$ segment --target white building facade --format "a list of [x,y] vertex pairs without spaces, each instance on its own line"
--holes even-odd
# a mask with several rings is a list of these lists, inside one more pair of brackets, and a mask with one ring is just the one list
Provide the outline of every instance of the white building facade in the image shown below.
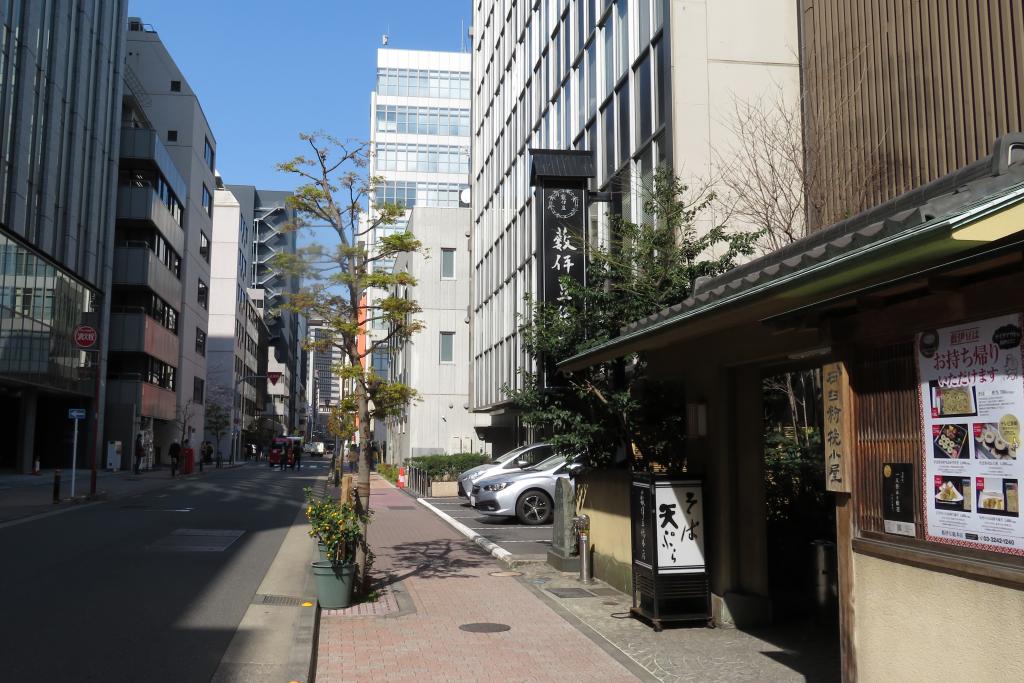
[[486,449],[486,445],[476,434],[477,422],[487,417],[476,415],[469,410],[469,348],[468,319],[470,263],[467,233],[470,225],[470,210],[466,208],[447,209],[419,207],[410,212],[409,230],[423,242],[423,253],[404,254],[397,259],[395,269],[410,273],[416,280],[416,285],[403,288],[394,294],[416,301],[423,310],[414,317],[424,323],[425,329],[394,351],[393,376],[418,392],[419,400],[411,403],[401,418],[390,420],[388,427],[389,461],[402,464],[409,457],[438,453],[479,452]]
[[593,153],[597,174],[589,189],[611,193],[612,204],[590,207],[590,240],[601,234],[602,215],[610,209],[638,219],[640,192],[658,166],[669,165],[685,180],[699,182],[714,175],[716,160],[738,148],[729,120],[737,104],[781,93],[795,102],[799,91],[799,56],[797,5],[787,0],[723,0],[712,3],[689,0],[475,0],[473,12],[472,199],[472,408],[495,417],[491,434],[495,450],[517,444],[526,438],[501,386],[520,386],[519,368],[533,368],[518,336],[518,317],[528,312],[523,297],[535,291],[537,281],[533,191],[530,185],[530,149],[586,150]]
[[[377,53],[377,88],[371,95],[371,155],[368,174],[385,180],[371,192],[371,206],[380,203],[400,204],[407,209],[405,217],[393,225],[380,228],[368,236],[368,243],[374,245],[383,235],[404,231],[408,226],[409,211],[416,207],[458,208],[465,199],[469,183],[470,85],[470,55],[466,53],[423,51],[382,48]],[[367,360],[377,373],[386,376],[389,372],[389,353],[382,347]],[[371,321],[365,333],[371,342],[386,335],[386,324]],[[374,441],[386,441],[386,425],[374,424]],[[370,290],[368,294],[368,304],[385,297],[387,292]],[[391,268],[394,263],[378,262],[374,267]]]

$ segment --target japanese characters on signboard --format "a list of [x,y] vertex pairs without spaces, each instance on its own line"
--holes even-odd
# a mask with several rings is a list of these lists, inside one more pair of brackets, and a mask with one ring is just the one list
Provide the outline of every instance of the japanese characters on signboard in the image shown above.
[[1024,473],[1024,460],[1021,456],[1021,417],[1024,413],[1024,382],[1022,378],[1021,315],[1015,314],[920,333],[915,340],[923,431],[923,505],[927,540],[1024,556],[1024,526],[1020,521],[1019,484]]
[[547,303],[557,305],[561,314],[566,315],[573,303],[571,294],[561,279],[566,276],[578,282],[584,282],[586,266],[584,240],[585,214],[584,190],[580,188],[543,188],[540,235],[541,270],[539,299]]
[[658,574],[700,573],[705,571],[703,496],[700,481],[660,481],[655,483],[654,508],[655,526],[658,566]]
[[883,511],[884,529],[886,533],[914,537],[916,533],[916,527],[914,521],[914,479],[912,463],[884,463],[882,468],[883,502]]
[[650,536],[650,518],[652,502],[651,488],[649,483],[634,481],[632,487],[632,533],[633,561],[638,564],[648,569],[652,568],[654,544]]
[[850,439],[848,426],[849,420],[847,400],[848,382],[844,365],[840,363],[831,363],[822,367],[824,415],[824,437],[826,490],[834,492],[851,492],[850,461],[848,453]]

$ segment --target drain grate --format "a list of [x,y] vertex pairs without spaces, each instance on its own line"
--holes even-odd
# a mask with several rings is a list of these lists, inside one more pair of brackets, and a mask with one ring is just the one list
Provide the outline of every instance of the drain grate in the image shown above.
[[396,505],[392,506],[385,506],[390,510],[415,510],[416,508],[415,506]]
[[241,530],[215,529],[177,529],[169,535],[158,540],[149,546],[149,550],[188,552],[223,552],[245,533]]
[[580,588],[549,588],[548,591],[549,592],[560,598],[575,598],[594,597],[594,594],[587,590]]
[[298,598],[289,596],[257,594],[254,599],[254,604],[270,605],[277,606],[301,606],[306,600],[302,598]]
[[509,631],[511,627],[508,625],[499,623],[481,622],[479,623],[471,623],[460,625],[459,629],[463,631],[474,633],[495,633]]

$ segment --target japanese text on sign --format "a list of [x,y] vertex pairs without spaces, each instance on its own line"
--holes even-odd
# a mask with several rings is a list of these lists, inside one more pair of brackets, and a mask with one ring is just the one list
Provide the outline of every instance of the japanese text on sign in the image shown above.
[[824,435],[826,490],[837,492],[850,492],[849,461],[848,455],[849,449],[848,422],[846,394],[848,384],[843,363],[831,363],[823,367]]

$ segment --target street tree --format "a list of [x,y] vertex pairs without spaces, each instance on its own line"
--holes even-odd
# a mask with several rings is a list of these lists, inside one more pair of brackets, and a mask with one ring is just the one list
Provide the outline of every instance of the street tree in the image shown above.
[[221,450],[221,442],[223,437],[228,431],[231,425],[231,417],[230,398],[220,393],[211,392],[207,399],[205,414],[205,430],[214,436],[218,458]]
[[[410,232],[392,227],[405,212],[399,204],[371,204],[372,192],[381,179],[368,176],[369,143],[359,141],[343,141],[322,132],[299,135],[310,151],[278,165],[279,170],[297,177],[300,184],[288,201],[300,217],[291,228],[327,231],[332,242],[318,241],[292,255],[278,255],[275,265],[303,280],[301,291],[289,297],[287,306],[305,316],[323,320],[323,337],[307,343],[308,349],[323,353],[333,348],[340,350],[345,361],[332,370],[354,389],[339,402],[339,412],[347,418],[335,421],[340,433],[353,428],[360,438],[356,492],[363,511],[370,511],[369,485],[371,465],[371,422],[398,415],[417,396],[409,386],[379,374],[370,362],[375,352],[385,352],[407,341],[424,326],[416,318],[421,306],[399,293],[417,282],[408,272],[394,272],[390,266],[399,255],[421,251],[421,243]],[[371,327],[383,331],[378,336],[361,335]],[[363,568],[365,557],[358,559]]]
[[[690,297],[697,278],[721,274],[755,250],[757,233],[731,230],[719,224],[696,226],[706,219],[715,196],[707,190],[692,194],[669,170],[660,169],[641,191],[645,220],[635,224],[617,215],[609,215],[610,229],[608,242],[591,246],[586,284],[562,277],[574,305],[560,308],[544,302],[531,302],[530,316],[521,322],[524,347],[536,360],[540,372],[554,373],[553,364],[617,336],[621,325],[656,312]],[[521,389],[504,388],[521,412],[525,422],[540,431],[560,452],[581,453],[595,467],[611,462],[624,452],[637,461],[680,467],[679,434],[683,433],[685,409],[679,386],[648,376],[646,356],[640,353],[627,358],[602,363],[555,379],[553,388],[543,388],[539,374],[525,373]]]

